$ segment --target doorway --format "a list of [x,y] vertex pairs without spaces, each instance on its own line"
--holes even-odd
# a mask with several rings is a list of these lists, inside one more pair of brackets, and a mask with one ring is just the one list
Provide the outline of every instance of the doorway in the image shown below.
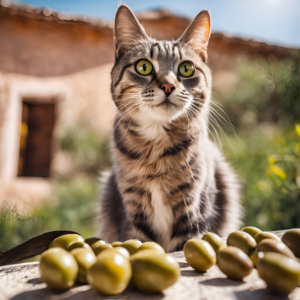
[[35,99],[24,99],[22,105],[22,120],[20,126],[20,148],[19,153],[18,176],[31,177],[50,177],[50,164],[52,156],[53,130],[55,123],[55,102],[38,103]]

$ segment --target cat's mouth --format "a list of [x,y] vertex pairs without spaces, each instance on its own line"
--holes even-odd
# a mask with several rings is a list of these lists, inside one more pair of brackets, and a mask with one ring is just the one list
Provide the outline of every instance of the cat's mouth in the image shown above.
[[167,96],[161,103],[157,105],[157,107],[162,106],[167,106],[167,107],[172,105],[176,107],[177,107],[177,105],[171,102],[168,98]]

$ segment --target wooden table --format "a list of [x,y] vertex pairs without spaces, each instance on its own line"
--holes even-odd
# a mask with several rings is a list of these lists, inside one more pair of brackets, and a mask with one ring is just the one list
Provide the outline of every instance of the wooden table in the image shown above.
[[[37,262],[12,265],[5,266],[0,268],[0,300],[30,300],[51,299],[56,300],[61,299],[76,300],[115,299],[158,300],[162,299],[175,300],[179,299],[218,300],[227,300],[231,299],[242,300],[267,300],[300,299],[300,287],[296,288],[289,296],[273,294],[267,290],[264,282],[259,278],[255,269],[251,274],[244,279],[244,282],[236,281],[229,279],[215,266],[205,273],[198,273],[188,266],[182,251],[170,254],[180,263],[181,269],[181,276],[177,282],[171,287],[159,294],[145,294],[138,291],[133,288],[129,287],[121,294],[116,296],[107,297],[99,295],[95,290],[86,285],[77,285],[68,291],[64,292],[55,292],[47,287],[40,279],[38,266]],[[282,236],[282,231],[275,232],[278,236]]]

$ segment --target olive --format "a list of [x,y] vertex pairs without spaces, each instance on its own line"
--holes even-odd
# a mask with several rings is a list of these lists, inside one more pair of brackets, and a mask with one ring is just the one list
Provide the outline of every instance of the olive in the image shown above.
[[253,268],[253,264],[249,257],[240,249],[232,246],[229,246],[222,249],[217,252],[217,264],[220,270],[230,278],[237,280],[241,280],[245,277],[250,274]]
[[280,238],[274,234],[269,232],[261,232],[256,235],[255,236],[255,240],[257,243],[258,245],[262,240],[267,239],[271,239],[275,240],[280,241]]
[[280,253],[288,257],[295,259],[295,257],[293,253],[285,244],[280,241],[275,240],[271,239],[266,239],[261,241],[254,252],[250,257],[255,267],[257,264],[258,256],[258,252],[261,252],[265,253],[270,252]]
[[290,293],[293,289],[299,285],[300,271],[300,264],[296,261],[279,253],[273,253],[269,252],[264,254],[263,256],[258,259],[257,267],[258,273],[261,279],[265,281],[269,289],[275,292],[284,293]]
[[203,240],[197,239],[189,239],[184,246],[183,250],[188,264],[196,270],[201,272],[205,272],[210,268],[216,263],[216,254],[214,250],[211,245],[207,242]]
[[77,281],[81,283],[87,283],[86,274],[87,274],[87,270],[94,264],[96,260],[96,256],[95,255],[92,251],[91,249],[83,248],[75,248],[77,249],[73,249],[70,253],[72,254],[76,261],[78,265],[79,270],[78,273]]
[[84,248],[87,249],[92,250],[90,246],[86,243],[81,241],[78,241],[71,243],[67,249],[66,250],[70,252],[71,251],[74,249],[80,248]]
[[286,231],[282,237],[282,241],[291,249],[296,257],[300,258],[300,229],[291,229],[287,231]]
[[117,241],[116,241],[111,244],[113,248],[114,247],[120,247],[122,243],[123,242]]
[[108,248],[103,250],[99,255],[101,255],[112,252],[114,253],[118,253],[122,255],[127,259],[131,258],[130,257],[130,255],[128,251],[128,250],[122,247],[115,247],[111,248]]
[[243,228],[240,230],[249,234],[254,238],[256,234],[262,232],[259,228],[254,227],[250,226],[248,226]]
[[75,259],[70,253],[65,250],[61,248],[52,248],[42,253],[40,262],[39,267],[41,279],[50,287],[54,289],[62,290],[71,288],[74,284],[76,280],[78,273],[78,266]]
[[138,251],[145,250],[154,250],[160,252],[165,253],[165,250],[158,244],[154,242],[146,242],[142,244],[138,249]]
[[97,246],[106,244],[105,241],[101,240],[99,240],[97,241],[93,243],[92,243],[91,247],[93,251],[94,251],[94,250]]
[[131,283],[138,289],[143,292],[160,292],[165,289],[174,284],[178,279],[180,275],[180,267],[178,263],[175,259],[161,252],[157,252],[156,250],[144,250],[138,252],[130,257],[130,261],[132,266],[132,278]]
[[110,244],[102,243],[102,240],[101,242],[99,241],[95,243],[92,246],[92,248],[96,256],[102,252],[102,251],[107,249],[109,248],[113,248]]
[[101,239],[97,237],[91,237],[87,238],[83,241],[92,247],[92,245],[96,242],[100,241]]
[[213,248],[215,252],[219,252],[218,251],[226,246],[224,242],[222,240],[217,234],[210,232],[209,232],[205,234],[202,239],[208,242]]
[[131,255],[135,254],[138,250],[139,248],[142,244],[142,242],[136,239],[130,239],[132,240],[128,240],[122,243],[121,246],[122,247],[126,249],[127,249],[130,254]]
[[87,274],[87,279],[89,284],[93,287],[99,292],[106,295],[115,295],[123,292],[126,288],[130,280],[132,274],[131,267],[129,260],[120,254],[116,252],[111,252],[101,255],[96,258],[96,262],[88,269]]
[[65,249],[67,249],[70,245],[71,243],[79,241],[82,242],[85,240],[80,235],[76,234],[68,234],[59,237],[53,240],[50,245],[49,248],[59,247]]
[[235,231],[230,234],[227,239],[227,246],[233,246],[239,248],[243,251],[249,256],[253,253],[255,249],[257,244],[253,237],[249,234],[243,231]]

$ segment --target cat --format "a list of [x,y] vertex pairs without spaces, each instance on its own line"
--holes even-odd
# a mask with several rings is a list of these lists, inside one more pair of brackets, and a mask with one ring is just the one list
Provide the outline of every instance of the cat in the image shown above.
[[225,236],[231,232],[238,229],[241,224],[242,211],[240,201],[240,188],[237,176],[226,161],[223,155],[209,138],[208,129],[208,118],[210,111],[211,85],[211,73],[206,63],[207,57],[207,47],[211,29],[209,11],[201,11],[177,41],[157,41],[147,35],[144,29],[130,9],[122,4],[117,11],[114,24],[115,54],[115,63],[111,72],[111,93],[117,109],[113,130],[113,148],[115,163],[107,177],[100,205],[100,237],[108,242],[136,239],[157,242],[168,252],[181,250],[188,239],[201,237],[205,232],[209,231]]

